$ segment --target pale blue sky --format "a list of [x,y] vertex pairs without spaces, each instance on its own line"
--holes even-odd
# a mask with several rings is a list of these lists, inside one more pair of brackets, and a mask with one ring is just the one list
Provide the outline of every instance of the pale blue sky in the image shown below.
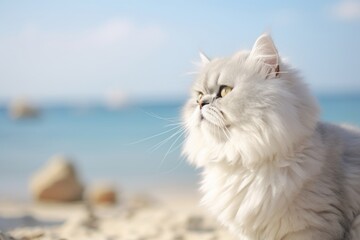
[[107,96],[117,96],[122,93],[135,100],[158,99],[178,99],[186,96],[192,77],[185,74],[194,70],[191,62],[197,60],[198,50],[202,50],[210,56],[225,56],[244,48],[250,48],[256,37],[265,31],[270,31],[281,54],[289,59],[300,70],[308,83],[314,91],[322,93],[331,92],[360,92],[360,0],[306,1],[135,1],[8,1],[0,0],[0,100],[7,100],[22,96],[38,101],[55,100],[71,100],[82,101],[103,99]]

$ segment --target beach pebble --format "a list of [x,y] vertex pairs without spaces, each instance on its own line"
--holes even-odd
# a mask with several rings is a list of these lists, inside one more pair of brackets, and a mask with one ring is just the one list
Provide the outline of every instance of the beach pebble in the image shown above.
[[203,223],[204,223],[203,217],[199,216],[189,216],[187,222],[187,230],[192,231],[201,231],[203,227]]
[[98,185],[91,187],[88,193],[88,198],[91,203],[98,205],[112,205],[117,203],[118,199],[118,195],[115,189],[115,188],[110,185],[101,184],[103,185]]
[[[208,233],[190,233],[188,234],[186,239],[189,240],[218,240],[219,238],[217,237],[215,233],[210,233],[206,232]],[[222,238],[221,240],[223,240]]]
[[173,240],[185,240],[185,238],[183,234],[175,234],[173,238]]
[[0,240],[14,240],[16,239],[11,236],[1,231],[0,232]]
[[140,209],[152,206],[154,206],[156,202],[153,198],[148,195],[144,194],[135,194],[129,201],[129,207],[131,208]]
[[156,201],[151,197],[149,195],[143,194],[137,194],[133,196],[127,201],[126,211],[125,212],[125,217],[129,219],[134,217],[138,212],[147,208],[155,206]]
[[204,233],[208,232],[212,234],[213,231],[215,231],[214,225],[209,222],[210,221],[205,221],[205,220],[203,216],[195,215],[193,216],[189,216],[187,220],[186,229],[191,232],[200,232]]
[[51,158],[47,165],[36,173],[34,175],[31,179],[30,184],[30,190],[34,198],[35,199],[41,201],[51,201],[60,202],[77,201],[82,199],[83,193],[83,187],[80,181],[79,181],[75,167],[71,160],[63,156],[59,155]]
[[17,239],[25,240],[29,239],[40,239],[44,237],[45,236],[45,232],[44,229],[37,227],[24,227],[26,228],[21,228],[11,231],[11,235]]

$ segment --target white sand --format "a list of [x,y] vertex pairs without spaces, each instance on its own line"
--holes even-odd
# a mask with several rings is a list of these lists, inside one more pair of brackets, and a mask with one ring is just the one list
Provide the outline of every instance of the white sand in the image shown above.
[[7,238],[4,236],[11,236],[17,239],[33,239],[42,240],[49,239],[53,240],[68,239],[102,239],[115,240],[119,239],[132,240],[144,240],[148,239],[165,240],[188,240],[192,239],[197,240],[230,240],[234,239],[211,218],[205,213],[205,209],[198,207],[198,198],[194,194],[174,193],[169,193],[157,196],[159,200],[155,200],[145,196],[131,197],[116,206],[108,207],[86,207],[84,203],[68,204],[23,204],[11,202],[6,202],[0,203],[0,229],[3,235],[0,234],[0,240]]

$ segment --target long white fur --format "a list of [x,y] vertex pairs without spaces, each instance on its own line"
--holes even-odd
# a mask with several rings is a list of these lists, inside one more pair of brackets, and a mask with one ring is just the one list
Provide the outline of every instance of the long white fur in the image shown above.
[[[282,62],[270,36],[265,34],[258,38],[250,52],[246,51],[240,52],[228,58],[219,58],[207,61],[203,56],[204,64],[194,84],[191,97],[185,106],[183,117],[188,134],[184,145],[183,152],[192,164],[203,169],[201,187],[203,194],[202,203],[227,227],[241,240],[356,240],[360,239],[360,129],[347,126],[337,126],[320,122],[318,106],[315,100],[295,70]],[[217,97],[220,85],[232,86],[233,90],[223,98]],[[211,103],[200,108],[196,101],[199,92],[203,93],[203,99]]]

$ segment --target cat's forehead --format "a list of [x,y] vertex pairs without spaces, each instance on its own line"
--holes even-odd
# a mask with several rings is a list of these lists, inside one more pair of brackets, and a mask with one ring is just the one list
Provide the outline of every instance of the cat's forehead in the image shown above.
[[224,69],[226,66],[226,62],[228,62],[224,59],[216,59],[209,63],[204,70],[200,77],[200,84],[210,89],[214,88],[218,86],[221,75],[222,74],[224,73]]
[[200,74],[195,85],[199,88],[210,90],[216,90],[221,85],[225,85],[234,86],[234,76],[236,76],[241,68],[241,65],[237,59],[229,58],[224,58],[220,59],[215,59],[210,62],[203,70]]

